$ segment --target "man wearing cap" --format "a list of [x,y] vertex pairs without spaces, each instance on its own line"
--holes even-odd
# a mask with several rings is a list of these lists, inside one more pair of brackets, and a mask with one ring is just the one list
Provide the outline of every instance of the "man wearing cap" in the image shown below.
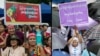
[[9,33],[7,40],[9,39],[11,35],[15,35],[14,34],[18,36],[21,41],[22,45],[24,41],[24,34],[22,32],[16,31],[14,25],[8,25],[7,27],[8,31],[8,35]]

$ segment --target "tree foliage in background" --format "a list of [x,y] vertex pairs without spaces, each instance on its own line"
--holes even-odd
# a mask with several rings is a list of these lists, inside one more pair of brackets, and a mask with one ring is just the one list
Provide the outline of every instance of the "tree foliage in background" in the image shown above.
[[39,4],[43,2],[47,4],[50,4],[48,3],[52,1],[50,0],[6,0],[9,1],[19,2],[28,3],[34,3]]

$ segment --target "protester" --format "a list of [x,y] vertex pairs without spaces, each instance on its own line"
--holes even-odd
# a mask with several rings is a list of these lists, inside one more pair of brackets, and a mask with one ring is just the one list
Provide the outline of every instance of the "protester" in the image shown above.
[[47,55],[45,56],[51,56],[51,37],[49,37],[47,42],[45,43],[48,45],[44,46],[44,49]]
[[1,48],[3,44],[4,46],[8,35],[6,31],[5,32],[6,26],[2,24],[0,24],[0,46]]
[[23,47],[21,47],[21,42],[18,36],[17,35],[13,35],[9,38],[9,42],[8,40],[7,45],[8,45],[3,53],[3,56],[26,56],[25,52],[25,48]]
[[21,25],[18,26],[18,31],[23,33],[24,35],[24,27]]
[[[18,56],[31,56],[29,55],[33,56],[30,54],[35,53],[32,55],[36,56],[34,55],[39,56],[51,56],[51,32],[50,27],[48,31],[48,27],[46,28],[47,27],[42,27],[42,26],[41,24],[41,28],[40,30],[40,25],[35,25],[34,30],[33,27],[29,25],[18,27],[19,26],[15,27],[14,25],[7,25],[7,29],[6,26],[1,23],[0,26],[0,56],[15,56],[13,55]],[[43,37],[45,36],[47,38],[46,40],[41,38],[45,38]],[[45,35],[42,34],[45,32],[45,34]],[[45,31],[43,30],[45,29]],[[45,41],[44,43],[43,41],[44,41]],[[25,37],[27,38],[24,38]]]
[[44,29],[42,25],[39,26],[41,31],[45,30]]
[[51,27],[48,27],[46,32],[46,36],[49,37],[51,36]]
[[8,41],[11,35],[12,35],[16,34],[19,38],[21,40],[21,44],[23,44],[24,40],[24,34],[22,32],[18,31],[17,32],[14,26],[15,25],[8,25],[7,27],[8,31],[8,35],[9,33],[7,40]]
[[49,28],[44,32],[43,33],[43,41],[44,39],[43,43],[45,46],[47,41],[48,43],[48,39],[51,38],[51,27],[47,27]]
[[74,28],[75,32],[73,36],[68,42],[69,49],[70,55],[71,56],[81,56],[82,48],[81,47],[82,41],[82,37],[79,33],[77,28]]
[[34,32],[34,31],[30,25],[24,25],[23,27],[24,33],[26,36],[27,38],[28,36],[28,34]]
[[35,25],[36,33],[36,41],[37,45],[43,45],[42,41],[43,39],[42,32],[39,27],[39,25]]
[[46,56],[44,50],[42,46],[37,46],[36,43],[36,34],[34,33],[30,33],[28,36],[29,49],[27,50],[28,52],[28,56]]
[[43,31],[47,31],[48,27],[47,25],[43,25],[42,28],[43,26]]
[[64,50],[65,45],[66,47],[67,40],[67,36],[68,34],[66,33],[70,30],[66,30],[64,34],[62,34],[60,26],[59,28],[55,27],[52,27],[52,56],[69,56],[69,54],[65,51]]

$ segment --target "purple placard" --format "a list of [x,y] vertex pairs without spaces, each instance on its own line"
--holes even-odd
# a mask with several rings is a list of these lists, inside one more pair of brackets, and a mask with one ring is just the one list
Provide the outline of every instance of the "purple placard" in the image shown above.
[[67,3],[59,4],[59,12],[60,20],[60,24],[64,26],[71,26],[82,23],[88,23],[88,10],[86,2],[73,2],[71,3]]

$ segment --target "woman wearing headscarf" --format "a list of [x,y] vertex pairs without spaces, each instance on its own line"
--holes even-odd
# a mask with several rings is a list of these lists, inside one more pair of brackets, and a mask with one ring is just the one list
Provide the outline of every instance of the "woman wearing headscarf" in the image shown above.
[[37,46],[36,43],[36,34],[34,33],[30,33],[28,36],[28,40],[29,48],[27,49],[28,55],[29,56],[46,56],[44,50],[42,46]]

